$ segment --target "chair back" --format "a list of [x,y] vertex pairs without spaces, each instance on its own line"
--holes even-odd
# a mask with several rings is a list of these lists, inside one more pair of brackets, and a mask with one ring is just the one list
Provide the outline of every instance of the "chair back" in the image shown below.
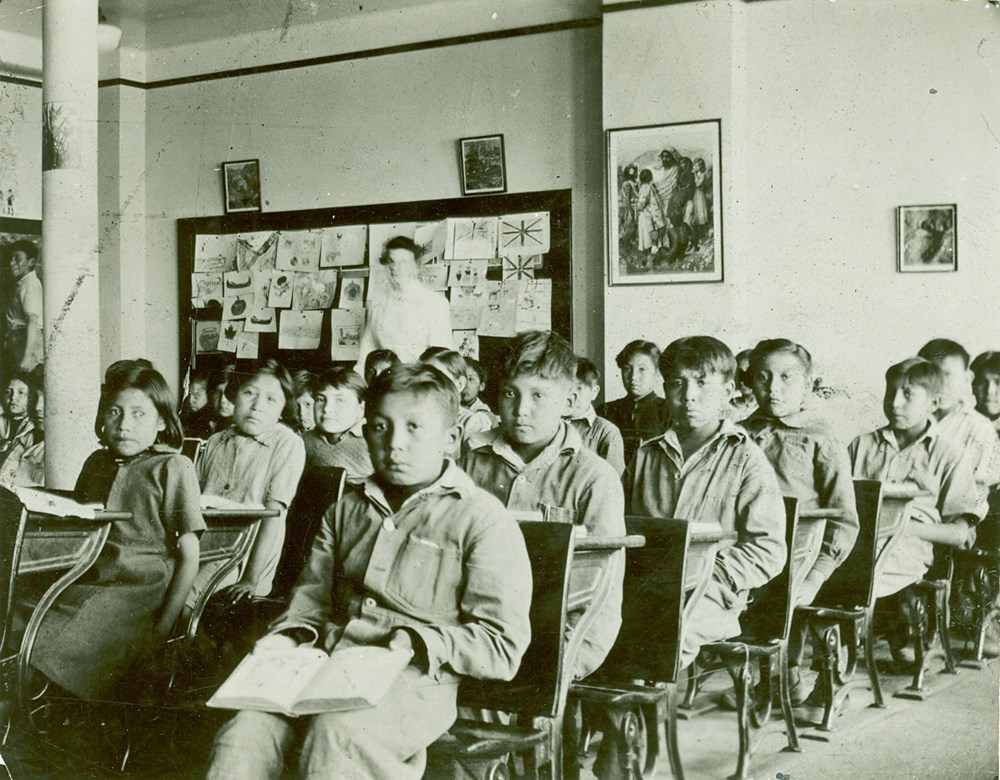
[[751,631],[755,638],[765,642],[775,639],[788,640],[794,609],[794,586],[802,580],[801,571],[809,557],[807,550],[798,550],[799,523],[797,499],[785,496],[784,500],[787,558],[781,572],[764,587],[760,600],[751,604],[745,617],[740,619]]
[[15,601],[15,588],[27,517],[27,512],[14,493],[0,487],[0,657],[5,657],[13,648],[8,647],[8,643]]
[[586,682],[601,682],[643,680],[668,683],[675,682],[679,673],[682,630],[682,615],[685,601],[687,557],[691,524],[683,520],[633,517],[626,517],[626,533],[642,535],[645,539],[645,546],[626,549],[621,628],[615,643],[603,664]]
[[199,438],[183,438],[181,449],[181,454],[193,461],[196,465],[206,440]]
[[492,709],[541,717],[556,717],[562,710],[568,685],[564,683],[564,657],[570,575],[573,550],[573,526],[569,523],[519,522],[531,563],[533,584],[530,617],[532,638],[515,677],[510,681],[483,681],[464,677],[459,688],[458,701],[461,706]]

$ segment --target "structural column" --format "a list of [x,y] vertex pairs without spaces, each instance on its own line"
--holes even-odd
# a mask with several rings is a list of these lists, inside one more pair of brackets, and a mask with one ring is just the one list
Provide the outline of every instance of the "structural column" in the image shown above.
[[98,54],[96,33],[98,16],[97,0],[47,0],[43,6],[42,241],[44,308],[46,423],[46,487],[72,488],[84,459],[95,446],[93,424],[101,381],[100,364],[98,276],[97,96]]

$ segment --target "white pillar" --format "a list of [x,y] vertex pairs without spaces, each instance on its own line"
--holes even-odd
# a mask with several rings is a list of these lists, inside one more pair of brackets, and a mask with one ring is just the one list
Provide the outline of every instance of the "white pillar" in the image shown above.
[[97,0],[47,0],[43,7],[43,55],[42,242],[44,304],[46,424],[46,486],[64,489],[73,487],[82,463],[95,444],[93,426],[101,378],[99,328],[97,158]]

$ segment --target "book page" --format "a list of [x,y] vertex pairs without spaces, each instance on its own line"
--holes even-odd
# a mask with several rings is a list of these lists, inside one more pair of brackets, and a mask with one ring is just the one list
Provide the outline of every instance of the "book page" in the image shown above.
[[252,653],[246,656],[208,702],[208,706],[229,709],[248,709],[293,714],[294,705],[299,695],[310,685],[317,670],[327,662],[328,657],[324,651],[311,647],[299,647],[275,652]]
[[406,667],[412,657],[412,652],[377,646],[358,646],[334,651],[326,662],[313,678],[307,690],[296,705],[295,710],[298,714],[312,714],[321,712],[360,708],[377,704]]
[[52,515],[63,517],[78,517],[84,519],[94,519],[97,511],[103,509],[103,505],[98,502],[80,503],[69,497],[49,492],[42,489],[19,486],[13,491],[19,500],[29,512]]

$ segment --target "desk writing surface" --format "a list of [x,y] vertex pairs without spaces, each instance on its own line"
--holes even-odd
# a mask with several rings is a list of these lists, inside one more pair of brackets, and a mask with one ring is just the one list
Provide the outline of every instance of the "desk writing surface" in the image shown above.
[[18,574],[31,574],[69,569],[88,558],[96,558],[113,521],[131,519],[131,513],[98,511],[94,519],[64,517],[35,513],[28,513],[18,570]]

